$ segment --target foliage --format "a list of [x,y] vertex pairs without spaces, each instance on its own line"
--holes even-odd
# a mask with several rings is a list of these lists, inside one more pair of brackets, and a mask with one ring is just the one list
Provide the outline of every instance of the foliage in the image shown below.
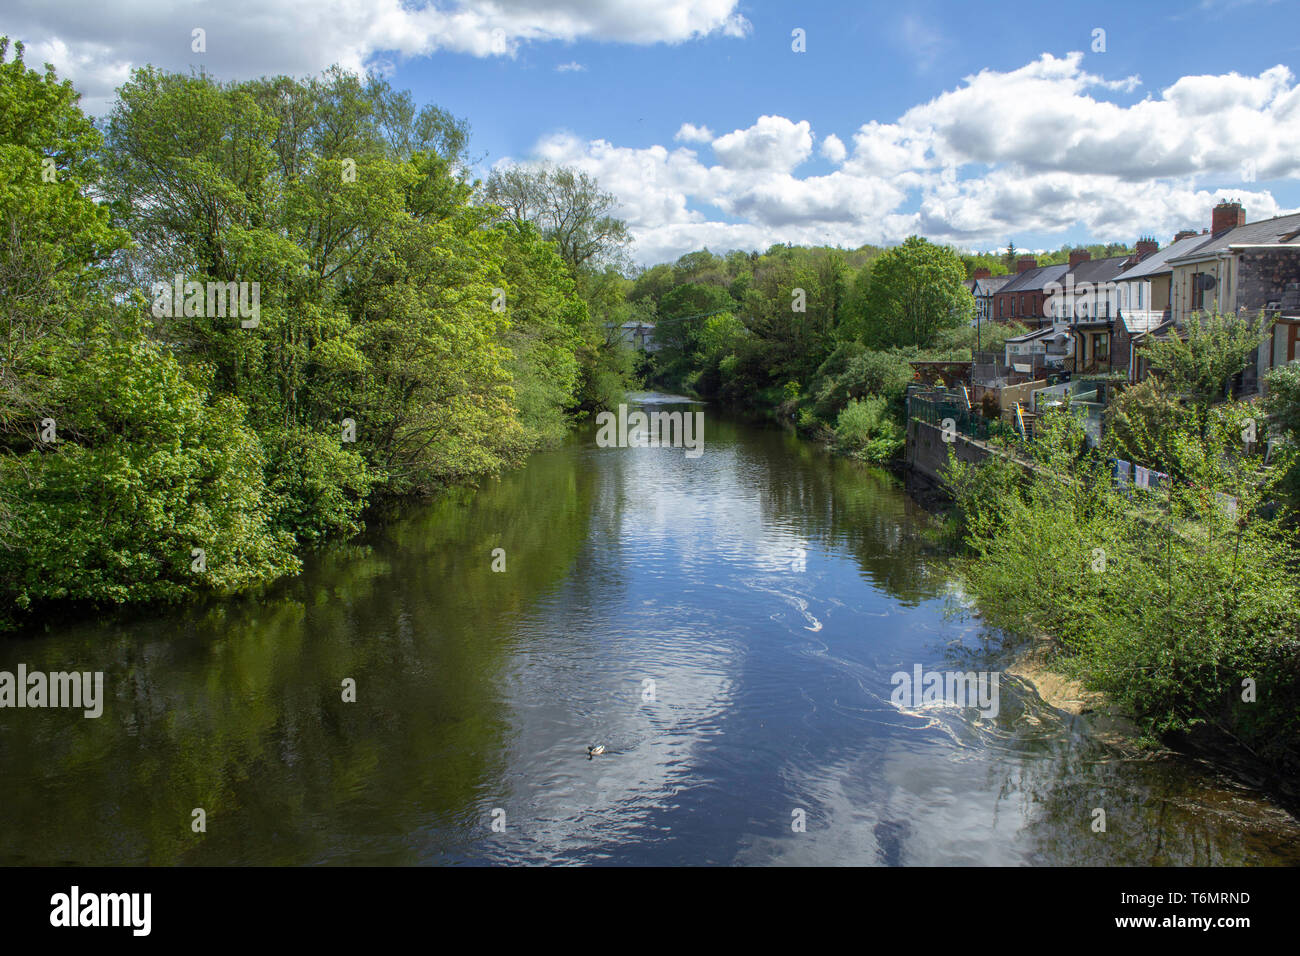
[[575,271],[619,261],[630,240],[625,224],[611,214],[617,200],[613,195],[600,190],[595,180],[585,173],[572,168],[544,166],[532,168],[517,165],[494,170],[484,187],[485,200],[500,208],[506,220],[517,224],[531,222],[539,226],[545,238],[555,242],[564,261]]
[[[954,462],[948,473],[971,556],[965,577],[988,624],[1026,635],[1051,634],[1059,643],[1062,666],[1127,707],[1151,735],[1211,726],[1232,735],[1271,762],[1295,767],[1300,739],[1296,694],[1300,686],[1300,580],[1294,562],[1295,530],[1260,510],[1272,493],[1272,479],[1256,458],[1226,454],[1236,420],[1231,413],[1212,420],[1210,443],[1186,430],[1178,434],[1180,459],[1188,464],[1189,481],[1168,483],[1156,493],[1115,487],[1103,457],[1087,452],[1079,422],[1063,410],[1040,419],[1038,439],[1030,446],[1037,469],[1031,473],[1004,461],[972,466]],[[1243,702],[1243,681],[1249,678],[1258,685],[1258,702]],[[1214,493],[1227,492],[1239,500],[1234,511]]]
[[[550,208],[565,202],[598,218],[550,234],[476,200],[467,172],[467,125],[432,105],[416,109],[410,94],[336,67],[303,82],[284,77],[229,83],[145,67],[122,85],[102,142],[67,83],[29,69],[0,42],[0,324],[0,556],[12,605],[23,610],[55,599],[121,604],[175,598],[195,590],[235,591],[297,569],[297,549],[360,530],[369,508],[396,496],[428,493],[512,466],[534,447],[559,440],[576,410],[621,400],[635,357],[608,334],[604,323],[624,305],[629,280],[588,266],[614,254],[626,229],[607,215],[608,199],[589,178],[555,171],[537,181]],[[203,284],[247,283],[254,314],[212,309]],[[200,289],[185,308],[171,308],[175,277]],[[36,422],[57,423],[58,443],[36,441]],[[193,548],[206,553],[206,570],[191,571]]]
[[[23,455],[0,458],[0,483],[19,492],[24,503],[15,520],[15,544],[0,552],[0,578],[8,606],[24,610],[48,601],[91,601],[116,604],[176,598],[191,590],[232,591],[298,568],[291,535],[271,527],[260,442],[246,423],[242,404],[230,397],[213,397],[206,381],[191,381],[179,363],[154,343],[93,339],[82,353],[65,355],[51,415],[65,439]],[[203,549],[206,571],[192,571],[193,549]]]
[[1162,339],[1146,336],[1140,347],[1140,354],[1148,361],[1152,372],[1166,380],[1173,391],[1185,395],[1194,407],[1202,427],[1206,427],[1208,407],[1228,396],[1232,379],[1246,368],[1252,353],[1262,341],[1267,325],[1262,319],[1254,322],[1239,314],[1194,315],[1181,329],[1182,334],[1171,334]]
[[975,303],[970,293],[962,284],[965,277],[961,261],[953,251],[915,236],[884,253],[874,262],[857,321],[860,337],[871,348],[887,348],[901,346],[927,347],[941,329],[967,325],[974,316]]
[[896,421],[889,416],[887,400],[879,395],[860,400],[851,400],[838,415],[835,427],[836,446],[851,456],[874,462],[885,462],[896,455],[903,441],[902,429]]

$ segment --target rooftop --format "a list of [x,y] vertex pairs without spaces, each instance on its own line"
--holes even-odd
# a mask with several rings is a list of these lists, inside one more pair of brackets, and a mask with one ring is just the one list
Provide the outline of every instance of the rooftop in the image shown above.
[[1172,266],[1168,263],[1172,259],[1187,254],[1206,241],[1207,237],[1203,235],[1195,235],[1172,243],[1125,270],[1117,278],[1119,282],[1158,275],[1172,272]]
[[1228,251],[1230,246],[1256,244],[1295,244],[1300,248],[1300,212],[1236,227],[1208,237],[1199,237],[1202,241],[1186,253],[1182,253],[1176,258],[1169,260],[1172,265]]
[[1019,274],[997,291],[1001,293],[1016,292],[1042,291],[1049,282],[1060,282],[1070,268],[1066,264],[1035,267]]

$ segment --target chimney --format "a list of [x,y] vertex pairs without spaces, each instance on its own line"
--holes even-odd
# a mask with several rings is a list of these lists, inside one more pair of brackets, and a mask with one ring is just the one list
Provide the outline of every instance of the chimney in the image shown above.
[[991,275],[989,268],[981,267],[974,270],[972,278],[976,280],[984,278],[989,278]]
[[1037,268],[1037,264],[1036,257],[1030,256],[1023,256],[1019,258],[1017,265],[1017,274],[1022,273],[1031,269]]
[[1237,201],[1229,202],[1225,200],[1215,206],[1212,213],[1211,233],[1217,235],[1227,230],[1246,224],[1244,207]]
[[1136,242],[1135,247],[1135,258],[1138,263],[1158,251],[1159,247],[1157,242],[1153,238],[1147,237],[1143,237]]
[[1198,234],[1193,229],[1186,229],[1178,232],[1174,237],[1174,242],[1182,241],[1180,240],[1193,237]]
[[1071,270],[1078,266],[1081,262],[1089,261],[1091,257],[1090,253],[1085,249],[1077,248],[1071,251],[1069,258],[1069,267]]

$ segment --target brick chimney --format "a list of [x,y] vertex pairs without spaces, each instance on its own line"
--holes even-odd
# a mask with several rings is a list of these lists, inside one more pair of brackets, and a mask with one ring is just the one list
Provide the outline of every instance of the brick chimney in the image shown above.
[[1077,248],[1071,251],[1069,258],[1069,268],[1073,269],[1083,262],[1089,261],[1091,257],[1090,253],[1085,249]]
[[975,268],[972,278],[976,280],[990,277],[991,273],[989,269],[984,267]]
[[1174,237],[1174,243],[1184,239],[1193,237],[1198,234],[1192,229],[1186,229],[1178,232]]
[[1153,238],[1147,237],[1143,237],[1136,242],[1135,247],[1135,260],[1139,262],[1156,253],[1159,248],[1158,244]]
[[1037,268],[1037,264],[1036,257],[1030,256],[1021,256],[1017,263],[1017,274],[1022,273],[1031,269]]
[[1217,235],[1227,230],[1246,224],[1244,207],[1238,202],[1222,201],[1215,206],[1212,213],[1211,233]]

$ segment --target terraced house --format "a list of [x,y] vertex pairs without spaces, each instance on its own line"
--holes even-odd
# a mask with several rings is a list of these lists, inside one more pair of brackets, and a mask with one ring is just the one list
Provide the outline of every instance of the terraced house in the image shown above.
[[[1260,390],[1264,374],[1273,366],[1297,359],[1296,329],[1300,322],[1300,213],[1247,224],[1244,206],[1236,202],[1220,202],[1213,210],[1210,234],[1197,237],[1195,245],[1167,261],[1172,271],[1170,321],[1176,329],[1197,315],[1215,311],[1259,316],[1273,327],[1271,339],[1257,353],[1255,362],[1244,372],[1235,387],[1246,395]],[[1170,330],[1162,327],[1151,334],[1169,334]]]

